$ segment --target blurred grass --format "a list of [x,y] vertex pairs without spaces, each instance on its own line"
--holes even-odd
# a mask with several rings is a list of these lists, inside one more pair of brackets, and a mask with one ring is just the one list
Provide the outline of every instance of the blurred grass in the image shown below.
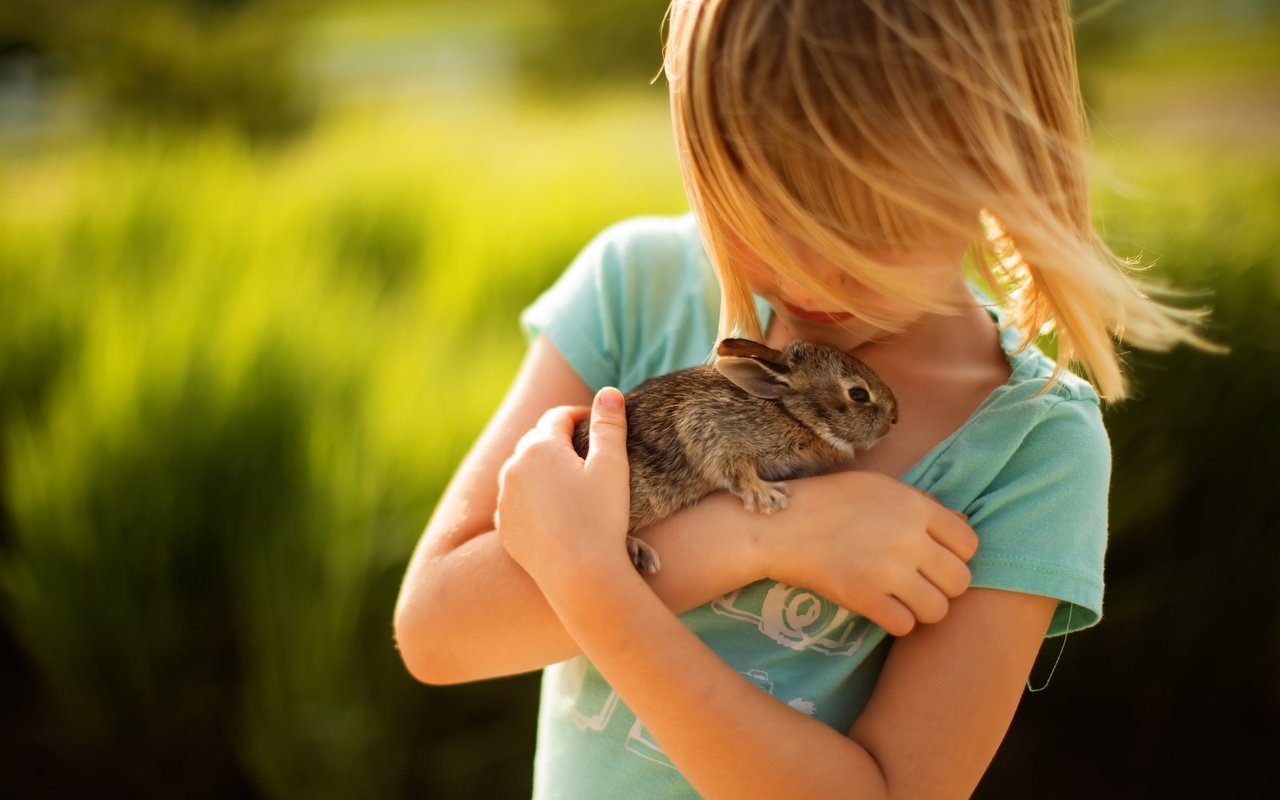
[[212,795],[237,762],[268,796],[354,797],[393,794],[407,780],[421,719],[396,719],[414,689],[392,648],[389,613],[408,554],[447,478],[499,399],[522,351],[514,317],[600,227],[627,215],[683,206],[660,96],[561,114],[525,107],[446,121],[352,118],[325,128],[289,152],[262,155],[235,138],[111,138],[75,150],[6,164],[0,189],[0,412],[4,443],[0,579],[6,620],[59,711],[57,747],[131,754],[110,764],[91,761],[134,791],[203,784]]
[[[1273,796],[1280,782],[1268,764],[1280,741],[1280,691],[1274,678],[1280,665],[1280,603],[1274,591],[1274,566],[1280,558],[1280,543],[1269,499],[1274,493],[1274,455],[1280,447],[1280,234],[1280,153],[1249,138],[1239,141],[1151,138],[1118,143],[1099,153],[1109,171],[1126,176],[1126,184],[1103,187],[1097,216],[1117,250],[1153,263],[1152,272],[1186,292],[1182,304],[1212,308],[1206,333],[1231,351],[1217,356],[1184,349],[1165,354],[1127,352],[1137,397],[1105,411],[1114,454],[1106,606],[1102,625],[1068,641],[1055,671],[1059,642],[1046,643],[1034,675],[1054,677],[1049,691],[1026,695],[1007,737],[976,798],[1019,797],[1034,785],[1037,797]],[[1049,787],[1039,779],[1047,767],[1059,774]],[[1211,736],[1187,735],[1190,730],[1214,732]]]

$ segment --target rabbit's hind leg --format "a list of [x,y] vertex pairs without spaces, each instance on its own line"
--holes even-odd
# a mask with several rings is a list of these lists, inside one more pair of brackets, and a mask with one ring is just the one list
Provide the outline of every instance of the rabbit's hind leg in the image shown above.
[[660,570],[661,564],[657,551],[650,545],[637,537],[628,536],[626,540],[627,551],[633,564],[640,573],[645,575],[654,574]]

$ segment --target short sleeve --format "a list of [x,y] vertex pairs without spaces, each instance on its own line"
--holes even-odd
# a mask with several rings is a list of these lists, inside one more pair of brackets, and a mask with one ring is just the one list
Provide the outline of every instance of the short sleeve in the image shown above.
[[1104,559],[1107,539],[1108,498],[1111,462],[1110,445],[1096,401],[1044,396],[1039,400],[1050,404],[1043,416],[1031,426],[986,490],[965,510],[980,540],[979,552],[970,563],[974,586],[1024,592],[1060,599],[1047,635],[1060,635],[1095,625],[1102,615]]
[[637,217],[615,224],[596,237],[574,260],[560,278],[520,315],[525,336],[545,335],[593,391],[609,384],[628,392],[649,377],[703,362],[713,347],[718,311],[718,288],[704,255],[693,215],[674,217]]
[[619,306],[621,291],[616,284],[621,265],[615,229],[609,229],[599,235],[585,247],[555,283],[521,313],[520,322],[524,334],[531,341],[540,334],[545,335],[585,382],[593,389],[618,383],[622,347]]

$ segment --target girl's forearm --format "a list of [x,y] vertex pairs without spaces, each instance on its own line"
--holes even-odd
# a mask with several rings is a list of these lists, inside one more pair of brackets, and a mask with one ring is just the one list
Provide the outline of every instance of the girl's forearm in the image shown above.
[[[578,654],[579,649],[528,574],[506,553],[495,530],[472,536],[448,551],[417,553],[395,614],[396,637],[407,668],[420,680],[429,683],[457,683],[531,671]],[[648,579],[657,595],[671,611],[679,614],[765,576],[756,551],[756,516],[744,511],[740,501],[726,495],[713,495],[698,506],[659,523],[644,533],[663,558],[663,570]]]
[[[846,735],[788,707],[753,686],[700,641],[635,574],[621,573],[567,579],[562,587],[546,587],[551,605],[571,637],[657,740],[680,771],[702,796],[710,798],[828,797],[841,796],[877,797],[886,795],[885,779],[872,756]],[[722,747],[727,735],[733,738],[732,756]]]
[[[679,614],[763,578],[803,585],[872,620],[899,636],[909,633],[916,621],[935,622],[945,613],[947,597],[956,597],[969,583],[964,563],[976,548],[976,536],[959,518],[919,493],[874,473],[846,473],[791,481],[792,499],[788,509],[770,516],[749,513],[738,498],[719,492],[641,533],[659,551],[663,569],[646,580],[668,609]],[[396,634],[407,668],[424,683],[457,683],[534,670],[580,652],[532,579],[506,552],[495,530],[472,535],[428,532],[409,570],[396,613]],[[433,527],[451,531],[448,519],[433,520]],[[912,600],[923,583],[929,596]],[[940,589],[918,579],[926,574]]]

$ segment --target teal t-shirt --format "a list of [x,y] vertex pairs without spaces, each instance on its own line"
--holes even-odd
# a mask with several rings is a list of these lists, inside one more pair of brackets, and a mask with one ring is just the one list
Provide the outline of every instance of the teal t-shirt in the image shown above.
[[[1101,615],[1111,453],[1095,393],[1085,381],[1067,373],[1045,388],[1055,364],[1034,347],[1018,352],[1019,332],[1001,325],[999,338],[1012,366],[1009,381],[994,391],[962,426],[899,478],[968,516],[981,544],[971,563],[972,586],[1016,591],[1052,597],[1060,601],[1048,633],[1055,636],[1096,624]],[[614,385],[626,392],[653,376],[705,362],[716,341],[720,293],[692,216],[636,218],[603,231],[520,319],[527,336],[545,335],[591,388]],[[881,628],[810,591],[772,581],[760,581],[683,614],[681,620],[745,678],[789,706],[846,732],[870,698],[891,640]],[[534,785],[536,798],[697,797],[646,729],[583,656],[544,670]],[[762,323],[767,324],[773,311],[757,298]],[[733,732],[725,731],[724,754],[732,758]],[[680,665],[671,664],[671,681],[679,681]],[[992,309],[993,326],[1003,318]]]

